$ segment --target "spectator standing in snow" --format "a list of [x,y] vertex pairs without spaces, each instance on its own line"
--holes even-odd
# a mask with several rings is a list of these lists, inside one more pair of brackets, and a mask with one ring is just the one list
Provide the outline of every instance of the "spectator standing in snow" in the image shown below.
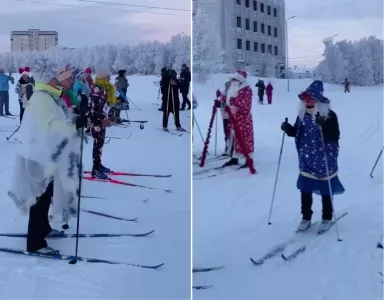
[[85,74],[85,78],[88,83],[90,88],[92,88],[94,86],[94,82],[92,76],[92,71],[90,67],[87,67],[84,72]]
[[[329,105],[330,101],[323,94],[323,82],[316,80],[306,90],[299,95],[301,102],[299,113],[294,126],[286,122],[282,123],[281,128],[288,136],[295,137],[296,147],[298,152],[300,173],[297,182],[297,187],[301,192],[301,204],[302,220],[298,227],[298,231],[304,231],[311,227],[313,193],[321,195],[322,199],[322,221],[319,230],[326,230],[330,229],[333,212],[331,193],[328,184],[328,180],[330,180],[333,195],[344,193],[344,188],[338,177],[338,165],[337,161],[339,150],[339,142],[340,134],[338,120],[336,113],[330,109]],[[321,133],[322,131],[324,139],[322,142]],[[328,165],[329,175],[327,171],[326,162]],[[323,147],[323,141],[325,145],[325,150]]]
[[16,153],[13,178],[9,195],[19,209],[25,214],[29,212],[29,218],[27,240],[27,251],[53,255],[56,251],[47,245],[45,238],[50,235],[59,234],[58,230],[52,229],[49,223],[48,216],[52,197],[53,199],[53,211],[67,220],[77,215],[77,198],[79,190],[80,141],[80,136],[76,130],[84,126],[84,118],[77,114],[71,109],[67,108],[61,98],[62,92],[61,87],[69,88],[72,82],[72,72],[45,61],[42,66],[38,67],[35,73],[37,77],[35,90],[28,103],[19,132],[20,147]]
[[[128,104],[127,97],[127,89],[129,86],[129,84],[125,74],[126,74],[126,70],[119,70],[118,72],[118,76],[116,77],[115,86],[116,89],[118,93],[123,93],[122,97],[118,97],[119,102],[119,108],[116,108],[115,114],[116,120],[119,124],[121,119],[121,117],[120,119],[121,107],[121,102],[124,98]],[[129,108],[129,104],[126,106],[128,110]]]
[[267,86],[266,88],[266,92],[268,104],[272,104],[272,97],[273,91],[273,87],[270,81],[269,81]]
[[5,71],[4,69],[0,67],[0,116],[4,116],[4,108],[5,110],[5,115],[8,116],[12,116],[12,115],[9,110],[9,80],[13,85],[14,83],[14,78],[10,75],[12,74],[6,75],[5,76]]
[[20,124],[21,124],[24,112],[28,102],[31,97],[32,96],[34,87],[31,81],[31,78],[27,68],[19,68],[19,74],[21,75],[20,79],[19,79],[15,89],[16,94],[18,94],[18,100],[20,108],[20,114],[19,112],[20,120]]
[[179,80],[180,80],[180,91],[182,95],[183,99],[182,105],[180,110],[185,110],[186,105],[188,105],[188,110],[192,109],[191,108],[191,103],[188,97],[190,87],[191,77],[191,73],[189,69],[186,64],[183,64],[182,67]]
[[157,110],[162,111],[164,111],[165,103],[166,103],[164,99],[166,98],[165,95],[166,88],[165,87],[165,82],[167,82],[166,77],[170,74],[168,74],[169,72],[167,68],[165,67],[161,69],[161,74],[160,87],[160,91],[162,95],[162,99],[161,97],[162,102],[161,107]]
[[265,85],[263,80],[259,79],[259,80],[255,86],[256,87],[258,88],[259,104],[263,104],[263,100],[265,89]]
[[344,84],[344,92],[346,93],[350,93],[350,83],[346,77]]
[[[239,159],[245,158],[247,154],[252,157],[254,150],[254,139],[252,113],[251,111],[252,107],[252,90],[247,81],[246,82],[247,73],[244,71],[238,71],[230,77],[230,83],[227,91],[227,95],[219,95],[229,108],[233,116],[235,124],[233,124],[231,119],[229,119],[228,127],[229,135],[228,149],[229,153],[233,153],[231,159],[222,166],[225,167],[239,164]],[[238,129],[239,129],[238,136],[234,129],[236,124]],[[240,140],[242,140],[245,147],[245,149],[242,148]],[[245,169],[247,165],[246,163],[240,167]]]
[[169,69],[164,72],[161,81],[160,85],[162,90],[162,99],[164,104],[163,113],[163,121],[162,123],[164,131],[168,131],[168,122],[169,116],[172,112],[174,116],[176,129],[179,131],[186,131],[181,127],[179,114],[180,106],[179,96],[180,82],[177,78],[177,74],[175,70]]

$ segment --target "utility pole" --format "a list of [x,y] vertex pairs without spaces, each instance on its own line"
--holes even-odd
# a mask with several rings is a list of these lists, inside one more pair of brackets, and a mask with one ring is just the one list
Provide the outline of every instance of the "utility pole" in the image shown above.
[[287,85],[287,89],[289,93],[290,91],[290,85],[289,76],[290,78],[289,69],[289,59],[288,54],[289,56],[288,49],[288,21],[294,18],[295,18],[295,16],[289,17],[291,18],[286,19],[285,23],[285,27],[286,45],[286,71]]

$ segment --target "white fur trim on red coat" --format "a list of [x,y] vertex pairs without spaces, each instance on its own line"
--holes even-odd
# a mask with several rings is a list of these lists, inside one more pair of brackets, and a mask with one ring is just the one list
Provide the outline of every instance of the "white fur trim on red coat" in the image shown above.
[[240,82],[241,84],[245,82],[246,80],[243,76],[238,73],[236,73],[232,75],[228,78],[231,79],[229,80],[234,79]]

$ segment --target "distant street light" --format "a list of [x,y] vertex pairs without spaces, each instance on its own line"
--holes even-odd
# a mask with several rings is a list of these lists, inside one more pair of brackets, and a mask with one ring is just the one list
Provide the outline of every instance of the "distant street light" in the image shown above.
[[296,17],[294,16],[291,17],[285,20],[286,25],[285,27],[286,43],[286,71],[288,93],[290,90],[289,73],[289,65],[288,48],[288,21]]
[[332,46],[332,50],[331,48],[332,54],[332,83],[334,83],[334,37],[338,36],[338,34],[334,34],[336,35],[331,36]]

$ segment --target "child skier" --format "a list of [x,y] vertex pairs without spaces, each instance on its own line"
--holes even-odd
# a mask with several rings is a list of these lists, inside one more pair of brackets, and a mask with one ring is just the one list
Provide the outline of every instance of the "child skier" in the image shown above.
[[31,78],[29,73],[26,69],[28,68],[19,68],[19,72],[21,76],[16,86],[15,91],[18,95],[18,99],[20,108],[20,124],[21,124],[25,109],[29,100],[31,97],[33,93],[33,89],[34,87],[31,81]]
[[[295,137],[296,146],[298,153],[300,173],[297,182],[297,187],[301,192],[301,210],[303,218],[298,227],[298,231],[304,231],[311,227],[312,207],[312,194],[314,193],[322,196],[322,221],[318,231],[325,231],[330,229],[333,212],[332,196],[336,194],[342,194],[345,190],[338,177],[338,166],[337,161],[339,149],[338,141],[340,136],[339,126],[336,113],[329,108],[330,101],[323,95],[323,85],[322,81],[315,80],[306,90],[299,95],[300,103],[299,114],[293,127],[289,122],[282,122],[281,128],[288,136]],[[328,181],[330,181],[331,191],[329,189]]]

